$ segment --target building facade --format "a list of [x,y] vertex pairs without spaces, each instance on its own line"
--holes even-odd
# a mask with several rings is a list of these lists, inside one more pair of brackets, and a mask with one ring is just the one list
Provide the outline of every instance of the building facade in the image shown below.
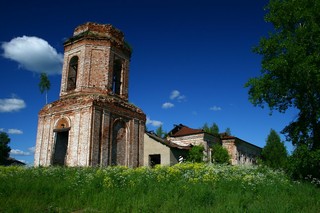
[[191,148],[191,146],[180,146],[173,143],[165,139],[158,137],[155,133],[151,132],[146,132],[144,136],[144,166],[148,166],[152,167],[156,165],[169,166],[176,164],[185,160],[187,156],[188,152]]
[[233,165],[253,165],[257,163],[257,159],[261,156],[262,148],[259,147],[234,136],[221,136],[222,146],[227,149],[230,157],[231,163]]
[[220,143],[220,139],[217,137],[204,131],[203,129],[193,129],[184,125],[180,124],[179,125],[175,125],[175,127],[168,133],[167,140],[174,144],[181,146],[203,146],[204,148],[204,159],[202,159],[206,162],[211,162],[211,158],[212,146],[215,144]]
[[37,136],[34,165],[39,166],[59,165],[72,166],[98,166],[121,165],[131,167],[143,166],[143,145],[146,117],[142,110],[128,102],[129,63],[132,51],[125,41],[123,33],[109,24],[86,23],[77,27],[72,36],[64,44],[64,61],[62,73],[60,96],[59,100],[46,105],[39,113]]
[[204,147],[204,161],[208,162],[212,162],[212,157],[211,153],[213,144],[218,144],[222,145],[228,152],[230,159],[232,165],[253,165],[257,163],[257,159],[259,158],[261,154],[262,148],[236,137],[223,134],[218,135],[220,136],[215,136],[211,134],[207,133],[201,129],[194,129],[181,124],[179,124],[174,127],[168,134],[166,139],[171,143],[181,146],[189,146],[200,145]]

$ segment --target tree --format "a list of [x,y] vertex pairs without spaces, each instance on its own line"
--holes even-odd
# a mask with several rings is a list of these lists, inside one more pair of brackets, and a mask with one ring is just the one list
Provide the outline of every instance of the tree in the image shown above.
[[2,132],[0,132],[0,165],[4,165],[7,160],[9,156],[9,154],[11,150],[11,149],[8,145],[10,141],[10,139],[7,134],[8,133]]
[[210,134],[212,134],[216,136],[219,136],[219,128],[217,124],[215,123],[214,123],[209,127],[207,123],[205,123],[202,128],[204,131]]
[[262,149],[261,158],[263,164],[272,168],[278,169],[282,168],[283,170],[286,166],[288,155],[286,148],[284,144],[281,140],[279,135],[275,130],[271,129],[269,135],[268,135],[265,147]]
[[208,123],[205,123],[202,128],[204,132],[210,133],[210,129],[208,125]]
[[254,48],[254,52],[262,56],[262,68],[260,77],[252,78],[244,85],[249,88],[249,100],[256,106],[264,107],[266,104],[271,111],[276,110],[280,112],[285,112],[288,108],[295,107],[298,111],[298,115],[296,119],[286,126],[282,132],[295,145],[306,144],[312,150],[316,150],[320,148],[320,124],[319,120],[320,114],[320,29],[320,1],[301,0],[297,1],[293,0],[271,0],[266,8],[268,12],[264,19],[274,25],[274,30],[268,34],[270,36],[261,39],[258,46]]
[[46,103],[46,105],[48,101],[47,100],[47,93],[51,86],[50,82],[46,73],[41,73],[40,77],[39,88],[42,95],[45,91]]
[[219,144],[214,144],[212,148],[212,161],[213,163],[224,164],[230,164],[230,156],[226,148],[225,148]]
[[232,135],[231,130],[229,127],[227,128],[226,128],[225,132],[227,136],[231,136]]
[[316,150],[312,150],[310,151],[308,147],[305,145],[301,145],[295,149],[292,155],[290,156],[288,161],[287,172],[292,178],[297,179],[313,181],[313,177],[314,178],[320,179],[320,149]]
[[204,150],[204,148],[205,147],[196,145],[194,146],[190,149],[188,153],[187,158],[186,160],[190,162],[203,162],[204,152],[203,154]]
[[218,136],[219,136],[219,128],[217,124],[215,123],[214,122],[210,128],[213,135]]
[[161,124],[156,130],[156,134],[157,136],[162,138],[166,137],[167,134],[163,129]]

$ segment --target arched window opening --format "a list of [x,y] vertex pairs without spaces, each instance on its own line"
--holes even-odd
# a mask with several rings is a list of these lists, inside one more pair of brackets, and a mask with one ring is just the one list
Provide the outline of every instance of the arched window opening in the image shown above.
[[119,59],[115,59],[113,65],[113,76],[112,89],[113,93],[119,95],[121,94],[122,74],[122,61]]
[[79,57],[75,56],[73,57],[72,57],[69,63],[69,67],[67,85],[67,91],[72,90],[74,90],[76,87],[77,76],[78,68],[78,58]]

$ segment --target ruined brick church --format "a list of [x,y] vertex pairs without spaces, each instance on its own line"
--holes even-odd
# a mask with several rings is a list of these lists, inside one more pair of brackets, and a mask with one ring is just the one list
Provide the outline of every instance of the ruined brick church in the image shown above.
[[86,23],[77,27],[72,36],[64,44],[64,59],[61,84],[60,99],[45,106],[39,113],[34,166],[64,165],[69,166],[98,166],[121,165],[131,167],[143,166],[143,145],[146,117],[142,110],[128,102],[129,63],[132,51],[125,41],[123,33],[110,25],[91,23]]

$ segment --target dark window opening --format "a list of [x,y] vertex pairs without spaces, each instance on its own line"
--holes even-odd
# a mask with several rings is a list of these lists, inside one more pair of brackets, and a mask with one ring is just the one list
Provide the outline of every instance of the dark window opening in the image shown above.
[[161,164],[161,155],[159,154],[155,154],[153,155],[149,155],[149,164],[152,168],[153,167],[156,165]]
[[113,70],[113,75],[112,90],[114,94],[120,95],[121,91],[122,69],[122,61],[120,59],[116,59],[115,61],[114,59]]
[[66,152],[67,154],[68,141],[69,131],[59,131],[57,132],[56,133],[56,137],[54,150],[53,159],[53,165],[57,165],[64,166],[65,164]]
[[74,90],[76,87],[77,76],[78,68],[78,58],[79,57],[75,56],[73,57],[72,57],[69,63],[69,68],[67,80],[67,91],[72,90]]

